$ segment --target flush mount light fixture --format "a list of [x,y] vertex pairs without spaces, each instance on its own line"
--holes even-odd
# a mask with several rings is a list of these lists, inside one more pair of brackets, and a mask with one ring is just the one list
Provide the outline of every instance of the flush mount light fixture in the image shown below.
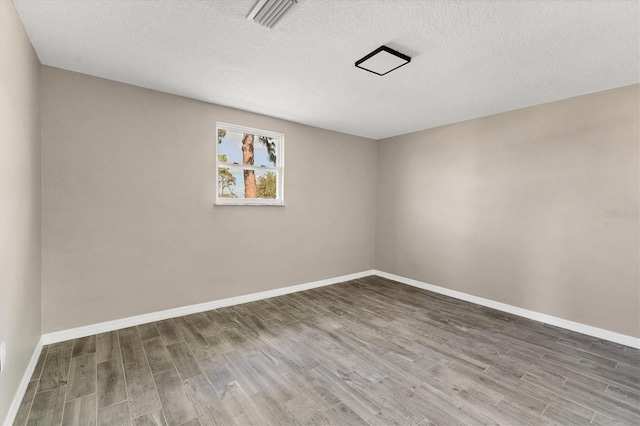
[[382,46],[355,62],[355,66],[378,75],[384,75],[410,62],[411,58],[386,46]]
[[290,15],[295,8],[297,6],[305,0],[258,0],[247,17],[247,20],[251,20],[260,25],[272,29],[278,24],[282,22],[286,16]]

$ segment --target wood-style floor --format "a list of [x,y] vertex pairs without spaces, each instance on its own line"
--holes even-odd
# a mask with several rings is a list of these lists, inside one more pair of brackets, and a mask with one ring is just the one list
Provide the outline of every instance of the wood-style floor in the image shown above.
[[640,351],[374,277],[370,277],[319,289],[153,323],[45,346],[18,413],[15,424],[137,425],[390,424],[506,424],[600,424],[640,424]]

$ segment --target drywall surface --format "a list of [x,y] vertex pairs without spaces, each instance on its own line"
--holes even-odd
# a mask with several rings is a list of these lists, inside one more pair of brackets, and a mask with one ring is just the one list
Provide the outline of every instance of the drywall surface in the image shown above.
[[[319,280],[374,269],[376,143],[368,139],[332,132],[49,67],[43,67],[42,89],[43,163],[43,332],[50,332],[129,316]],[[216,121],[285,133],[285,206],[214,206]]]
[[639,225],[638,215],[639,201],[640,85],[633,85],[379,141],[376,249],[376,269],[539,312],[636,337],[640,336]]
[[40,337],[41,327],[40,278],[41,200],[40,121],[40,64],[28,39],[11,1],[0,1],[0,341],[6,341],[7,355],[5,370],[0,373],[0,421],[5,419],[10,405]]

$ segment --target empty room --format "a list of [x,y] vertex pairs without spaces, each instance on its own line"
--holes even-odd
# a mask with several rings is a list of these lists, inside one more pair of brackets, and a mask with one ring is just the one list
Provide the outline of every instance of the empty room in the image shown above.
[[3,425],[184,425],[640,425],[640,0],[533,0],[0,0],[0,420]]

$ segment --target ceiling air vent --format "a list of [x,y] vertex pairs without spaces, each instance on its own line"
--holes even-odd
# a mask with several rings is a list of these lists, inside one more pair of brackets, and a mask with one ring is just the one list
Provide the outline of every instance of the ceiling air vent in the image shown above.
[[262,26],[272,29],[278,24],[282,22],[286,16],[289,16],[294,9],[305,0],[258,0],[253,8],[247,17],[248,20],[252,20]]

